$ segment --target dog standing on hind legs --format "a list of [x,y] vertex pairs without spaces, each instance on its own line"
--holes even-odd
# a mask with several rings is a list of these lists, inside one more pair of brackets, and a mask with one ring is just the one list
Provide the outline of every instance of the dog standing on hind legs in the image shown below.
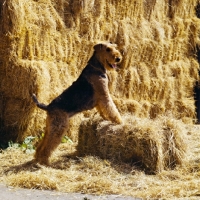
[[108,83],[107,70],[114,70],[121,61],[122,57],[120,53],[116,48],[116,44],[106,43],[101,43],[94,46],[94,52],[92,56],[76,81],[60,95],[53,100],[49,105],[39,103],[35,95],[33,93],[33,100],[39,108],[43,109],[47,112],[46,125],[45,135],[43,139],[39,145],[36,150],[35,159],[38,163],[45,165],[49,165],[49,158],[52,152],[59,144],[63,135],[68,127],[69,118],[78,113],[82,111],[89,110],[96,107],[102,117],[107,120],[120,124],[122,121],[121,117],[110,95],[108,87]]

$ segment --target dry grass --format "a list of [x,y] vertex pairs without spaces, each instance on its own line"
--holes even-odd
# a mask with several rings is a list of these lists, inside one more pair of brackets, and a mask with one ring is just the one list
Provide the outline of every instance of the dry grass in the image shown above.
[[182,198],[191,199],[198,199],[200,192],[200,180],[199,154],[200,148],[200,138],[199,134],[200,128],[197,126],[187,126],[186,128],[188,133],[187,136],[188,137],[187,144],[190,150],[187,155],[188,162],[181,166],[177,166],[174,170],[165,170],[155,175],[150,175],[146,174],[136,166],[126,163],[119,162],[108,159],[101,159],[98,157],[88,155],[84,157],[78,156],[75,151],[75,145],[65,144],[61,144],[52,157],[52,167],[46,167],[35,165],[28,163],[33,157],[32,155],[28,155],[17,149],[10,148],[0,153],[0,180],[8,185],[16,187],[31,188],[54,190],[65,192],[76,192],[96,194],[118,194],[129,195],[135,197],[141,197],[145,199],[159,199],[157,198],[168,199]]

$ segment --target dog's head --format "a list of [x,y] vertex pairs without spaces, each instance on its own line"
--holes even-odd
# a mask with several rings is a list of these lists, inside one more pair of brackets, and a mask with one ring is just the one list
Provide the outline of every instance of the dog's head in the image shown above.
[[94,47],[96,54],[95,54],[97,58],[107,70],[112,70],[116,69],[118,64],[121,62],[122,58],[122,56],[120,52],[116,49],[117,45],[116,44],[106,43],[99,43],[101,44],[96,44]]

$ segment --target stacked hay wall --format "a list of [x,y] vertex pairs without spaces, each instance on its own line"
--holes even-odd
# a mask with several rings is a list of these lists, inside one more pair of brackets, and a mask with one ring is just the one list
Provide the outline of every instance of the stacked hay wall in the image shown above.
[[[44,126],[45,113],[34,106],[31,100],[32,92],[36,93],[41,102],[47,103],[77,78],[92,53],[92,47],[97,40],[107,40],[117,44],[124,57],[119,71],[110,74],[110,89],[116,104],[122,114],[131,114],[137,117],[153,119],[168,112],[174,118],[183,120],[185,122],[193,122],[195,118],[195,110],[193,92],[193,88],[198,76],[198,63],[195,56],[195,49],[199,42],[199,21],[196,16],[195,10],[198,0],[169,1],[165,0],[139,0],[135,1],[129,0],[120,0],[116,1],[110,0],[44,0],[7,0],[1,3],[0,28],[0,105],[0,141],[6,141],[13,139],[21,140],[26,135],[35,135],[41,133]],[[83,118],[87,117],[87,113],[77,116],[77,120],[72,120],[71,136],[77,139],[78,126]]]

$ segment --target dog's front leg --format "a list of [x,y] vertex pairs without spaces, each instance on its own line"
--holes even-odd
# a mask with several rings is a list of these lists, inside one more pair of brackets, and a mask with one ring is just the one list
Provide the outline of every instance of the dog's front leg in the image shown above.
[[116,123],[121,124],[122,122],[122,120],[119,112],[114,103],[112,99],[109,94],[109,97],[108,95],[105,99],[101,99],[98,101],[98,105],[97,108],[100,112],[100,113],[104,119],[106,119]]
[[95,93],[95,97],[97,101],[97,108],[102,116],[104,118],[111,121],[119,124],[122,123],[122,120],[120,115],[110,95],[108,87],[108,78],[101,77],[97,76],[99,77],[95,77],[92,79],[92,83]]

